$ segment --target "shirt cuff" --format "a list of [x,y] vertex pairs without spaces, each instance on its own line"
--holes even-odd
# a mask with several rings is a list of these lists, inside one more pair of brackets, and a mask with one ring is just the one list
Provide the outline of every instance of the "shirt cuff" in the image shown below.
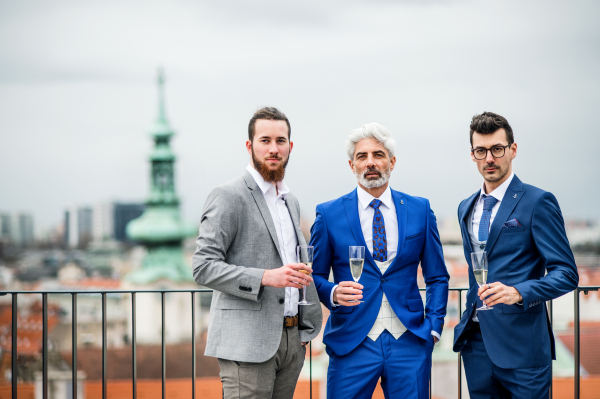
[[332,307],[336,307],[341,305],[338,304],[335,304],[334,301],[333,296],[334,298],[334,292],[338,285],[335,285],[332,289],[330,295],[330,302]]
[[439,339],[437,340],[441,340],[441,338],[440,334],[435,331],[432,330],[431,332],[431,336],[432,335],[437,338]]

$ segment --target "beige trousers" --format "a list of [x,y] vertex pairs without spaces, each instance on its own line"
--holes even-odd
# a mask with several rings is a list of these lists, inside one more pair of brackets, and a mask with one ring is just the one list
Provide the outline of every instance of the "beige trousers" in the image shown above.
[[283,328],[280,344],[276,354],[270,359],[262,363],[241,362],[222,359],[218,359],[221,371],[220,376],[223,386],[223,399],[292,399],[300,372],[304,362],[306,348],[301,345],[298,328]]

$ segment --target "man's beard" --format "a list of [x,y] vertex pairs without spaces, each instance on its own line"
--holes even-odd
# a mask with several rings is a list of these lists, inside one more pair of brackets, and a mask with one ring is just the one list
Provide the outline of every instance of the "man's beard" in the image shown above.
[[497,164],[493,164],[485,163],[487,164],[484,166],[484,170],[486,168],[493,167],[497,169],[497,174],[495,174],[491,175],[484,172],[482,174],[485,180],[489,182],[494,182],[502,180],[507,173],[508,172],[508,168],[505,170],[502,169],[501,165]]
[[[361,174],[355,174],[359,183],[363,186],[367,188],[376,188],[380,187],[384,185],[388,182],[391,175],[391,171],[389,167],[384,173],[379,172],[376,168],[368,168]],[[375,178],[367,178],[366,175],[367,173],[371,173],[375,172],[379,174],[379,177]]]
[[[285,169],[289,160],[289,156],[285,161],[280,163],[278,167],[274,170],[270,169],[266,163],[258,159],[255,155],[253,148],[252,148],[251,152],[253,164],[255,168],[260,174],[265,181],[270,182],[278,182],[283,181],[285,174]],[[281,156],[271,156],[265,159],[275,159],[282,160]]]

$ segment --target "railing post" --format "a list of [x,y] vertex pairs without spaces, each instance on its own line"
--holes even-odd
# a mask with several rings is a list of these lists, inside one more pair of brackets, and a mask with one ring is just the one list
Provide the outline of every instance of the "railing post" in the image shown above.
[[163,290],[161,293],[161,308],[162,326],[161,330],[162,338],[161,336],[162,350],[162,368],[161,366],[162,372],[162,399],[166,399],[166,356],[165,333],[165,293]]
[[47,293],[42,293],[42,305],[43,327],[43,338],[42,351],[43,385],[43,399],[48,399],[48,334],[48,306]]
[[195,292],[192,291],[191,296],[192,306],[191,310],[192,332],[192,399],[195,399],[196,395],[196,352],[195,329]]
[[574,352],[575,357],[574,361],[575,365],[574,386],[574,399],[580,399],[580,334],[579,293],[579,286],[574,291],[574,347],[575,345]]
[[132,292],[131,296],[132,306],[132,385],[133,399],[137,399],[137,369],[136,348],[137,344],[136,339],[136,293]]
[[17,380],[18,376],[17,361],[18,352],[17,341],[17,317],[18,313],[17,300],[17,294],[13,293],[12,296],[12,334],[11,338],[12,342],[11,347],[11,373],[12,395],[12,399],[17,399]]
[[106,291],[101,294],[102,298],[102,398],[107,399],[107,320]]
[[77,333],[77,293],[72,293],[72,386],[73,394],[72,398],[77,399],[78,395],[77,388]]
[[[458,399],[462,399],[462,363],[461,352],[458,352]],[[458,293],[458,312],[459,322],[461,317],[462,299],[462,289],[461,289],[457,291]]]

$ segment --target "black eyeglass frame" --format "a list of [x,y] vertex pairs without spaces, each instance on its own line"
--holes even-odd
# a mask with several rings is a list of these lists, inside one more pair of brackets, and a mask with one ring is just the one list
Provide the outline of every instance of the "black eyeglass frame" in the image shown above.
[[[471,152],[476,160],[483,160],[487,158],[487,153],[489,152],[492,154],[493,158],[497,158],[496,159],[504,157],[506,152],[506,148],[510,147],[513,144],[509,144],[504,146],[496,145],[491,148],[487,149],[488,148],[481,148],[471,149]],[[495,156],[492,151],[492,150],[496,148],[502,148],[503,152],[501,156]],[[477,150],[486,150],[485,154],[483,158],[479,158],[475,155],[475,151],[479,151]]]

